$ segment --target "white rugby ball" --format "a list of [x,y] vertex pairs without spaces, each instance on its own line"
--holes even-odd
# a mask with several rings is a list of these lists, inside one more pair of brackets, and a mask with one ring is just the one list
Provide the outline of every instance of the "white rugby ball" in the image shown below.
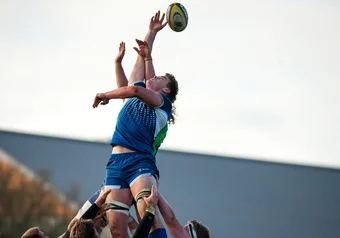
[[176,32],[180,32],[184,30],[187,26],[188,22],[188,16],[187,12],[185,8],[181,3],[175,2],[171,4],[170,4],[167,10],[166,15],[167,21],[169,26],[172,30]]

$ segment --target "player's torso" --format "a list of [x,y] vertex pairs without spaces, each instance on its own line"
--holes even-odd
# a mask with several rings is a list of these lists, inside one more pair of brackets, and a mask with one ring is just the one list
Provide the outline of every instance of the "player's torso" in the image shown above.
[[[161,135],[165,137],[164,133],[162,129],[167,126],[167,115],[163,110],[156,108],[151,107],[147,105],[137,98],[129,98],[125,103],[118,116],[116,130],[113,136],[116,142],[118,140],[122,141],[122,143],[117,145],[127,146],[130,149],[134,149],[138,151],[142,151],[146,152],[154,153],[155,148],[154,143],[156,139],[158,134],[162,131]],[[157,148],[160,146],[158,144]]]
[[156,125],[156,120],[155,109],[151,107],[147,106],[147,105],[137,98],[129,98],[125,103],[123,107],[118,116],[117,126],[122,126],[125,130],[135,134],[143,134],[143,136],[148,136],[152,137],[155,131]]

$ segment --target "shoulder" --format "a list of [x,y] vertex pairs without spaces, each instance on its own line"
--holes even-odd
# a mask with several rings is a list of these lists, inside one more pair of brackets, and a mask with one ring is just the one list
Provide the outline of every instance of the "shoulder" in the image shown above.
[[171,112],[172,104],[172,103],[168,97],[168,96],[165,95],[160,93],[160,95],[162,98],[162,104],[158,107],[161,108],[166,108],[167,110],[169,107]]
[[169,118],[171,114],[172,108],[172,103],[169,98],[165,95],[160,93],[159,95],[161,96],[162,100],[162,102],[160,106],[156,107],[156,109],[160,109],[166,112],[166,113],[168,117]]

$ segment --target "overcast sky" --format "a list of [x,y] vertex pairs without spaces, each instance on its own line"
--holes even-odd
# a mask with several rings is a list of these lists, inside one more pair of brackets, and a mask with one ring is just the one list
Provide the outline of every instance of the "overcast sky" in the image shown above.
[[[232,156],[241,156],[257,159],[340,168],[340,17],[340,2],[325,0],[252,0],[226,1],[216,0],[204,1],[198,0],[192,1],[181,1],[189,13],[189,25],[185,31],[176,34],[168,26],[158,34],[154,47],[153,56],[157,74],[173,73],[179,82],[180,92],[176,103],[178,117],[176,125],[171,126],[162,148]],[[150,18],[158,9],[165,12],[171,2],[163,0],[133,1],[42,0],[0,0],[0,129],[11,130],[88,140],[101,140],[110,138],[114,130],[117,115],[122,105],[120,100],[112,100],[109,105],[95,109],[91,107],[95,93],[115,89],[114,62],[120,41],[125,41],[127,49],[123,65],[128,75],[131,71],[136,55],[133,49],[135,38],[144,38]]]

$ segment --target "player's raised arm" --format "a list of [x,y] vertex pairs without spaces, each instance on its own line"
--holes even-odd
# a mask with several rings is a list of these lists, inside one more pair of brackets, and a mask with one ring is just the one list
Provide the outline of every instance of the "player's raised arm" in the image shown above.
[[119,48],[119,52],[115,59],[115,67],[116,83],[118,88],[129,85],[128,84],[128,81],[123,68],[122,65],[122,61],[124,57],[125,53],[125,42],[121,42]]
[[[157,33],[161,30],[166,26],[167,22],[163,23],[165,15],[164,13],[160,19],[160,11],[158,11],[151,19],[149,25],[149,29],[144,39],[144,41],[146,41],[150,48],[150,53],[151,53],[153,46],[154,41]],[[145,69],[144,62],[143,58],[138,54],[136,61],[129,79],[129,85],[132,85],[134,82],[139,81],[147,80],[153,77],[154,75],[151,76],[147,73],[145,73]]]
[[126,86],[104,93],[97,93],[92,106],[94,108],[98,107],[99,104],[104,105],[108,104],[110,99],[122,99],[136,97],[143,101],[146,104],[152,107],[158,107],[162,105],[163,101],[163,100],[159,93],[153,91],[143,87],[137,86]]
[[185,231],[177,219],[171,207],[161,194],[159,192],[158,199],[158,206],[165,223],[171,236],[171,237],[175,237],[190,238],[190,237],[186,231],[185,233]]
[[145,63],[145,79],[147,80],[154,77],[155,76],[155,72],[152,60],[151,52],[148,45],[146,41],[137,40],[136,38],[136,41],[138,45],[139,48],[135,47],[134,48],[138,54],[142,57]]
[[161,30],[167,25],[167,21],[166,21],[163,23],[165,16],[164,12],[160,18],[160,11],[158,11],[151,19],[149,25],[149,30],[144,39],[144,41],[146,41],[149,46],[150,52],[151,53],[153,46],[154,41],[157,33]]

